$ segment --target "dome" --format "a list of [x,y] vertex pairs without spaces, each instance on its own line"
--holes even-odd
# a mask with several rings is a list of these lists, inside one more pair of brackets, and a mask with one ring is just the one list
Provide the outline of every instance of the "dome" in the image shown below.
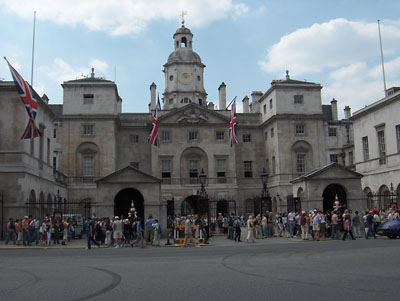
[[167,63],[170,64],[170,63],[181,62],[193,62],[202,64],[201,63],[201,59],[199,55],[195,52],[192,50],[188,48],[178,48],[169,55]]
[[192,36],[193,36],[192,31],[191,33],[190,29],[186,28],[183,24],[181,27],[177,29],[174,35],[174,39],[175,37],[175,35],[182,34],[188,34]]

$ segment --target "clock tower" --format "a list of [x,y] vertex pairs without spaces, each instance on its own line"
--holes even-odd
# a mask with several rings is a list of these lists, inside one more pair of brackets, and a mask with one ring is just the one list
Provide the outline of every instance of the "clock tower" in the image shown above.
[[206,100],[207,94],[204,88],[204,82],[203,78],[205,65],[201,61],[200,57],[192,48],[192,41],[193,35],[189,29],[183,25],[177,29],[173,37],[174,39],[174,51],[169,55],[167,63],[164,65],[165,83],[165,87],[163,103],[163,109],[168,110],[184,106],[189,103],[195,103],[207,108],[207,104]]

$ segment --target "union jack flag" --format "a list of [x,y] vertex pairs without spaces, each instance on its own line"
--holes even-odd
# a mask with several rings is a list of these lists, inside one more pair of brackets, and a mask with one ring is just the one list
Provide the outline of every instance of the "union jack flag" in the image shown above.
[[38,104],[34,96],[33,91],[31,87],[22,77],[11,65],[5,57],[4,57],[9,67],[17,90],[20,96],[22,102],[24,103],[29,119],[27,126],[21,138],[22,139],[29,139],[39,137],[41,134],[36,126],[35,121],[37,113]]
[[236,97],[235,97],[231,106],[231,112],[230,117],[229,130],[230,146],[233,147],[235,143],[236,145],[238,142],[237,134],[236,125],[237,127],[236,118]]
[[149,143],[155,146],[160,147],[158,132],[158,110],[160,110],[161,109],[159,97],[158,95],[158,100],[153,117],[152,123],[152,127],[150,133],[148,137],[148,143]]

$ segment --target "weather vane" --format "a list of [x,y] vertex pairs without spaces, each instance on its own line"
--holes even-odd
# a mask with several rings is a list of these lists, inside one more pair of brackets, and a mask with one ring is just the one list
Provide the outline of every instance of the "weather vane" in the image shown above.
[[184,16],[188,14],[186,11],[182,11],[181,18],[182,16],[182,22],[181,20],[182,24],[183,26],[185,21],[184,19]]

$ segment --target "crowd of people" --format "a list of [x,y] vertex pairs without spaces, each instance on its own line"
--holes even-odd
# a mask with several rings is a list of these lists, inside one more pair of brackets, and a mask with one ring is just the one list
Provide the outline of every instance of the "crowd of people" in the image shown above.
[[[267,211],[263,214],[254,215],[250,214],[246,220],[244,216],[237,216],[233,213],[228,217],[221,214],[209,223],[207,216],[191,215],[182,216],[178,214],[173,217],[168,217],[167,225],[169,238],[175,242],[184,237],[182,247],[190,243],[194,244],[200,241],[207,244],[209,237],[217,231],[224,234],[226,238],[239,242],[241,241],[242,227],[247,229],[245,241],[249,243],[259,239],[275,237],[297,238],[304,240],[318,240],[327,238],[344,240],[348,237],[352,239],[364,237],[368,239],[377,236],[376,230],[379,225],[390,220],[400,220],[399,211],[391,209],[386,211],[377,209],[367,210],[361,214],[357,211],[347,210],[335,210],[324,213],[320,210],[315,209],[308,212],[304,211],[284,213],[274,213]],[[121,216],[114,216],[110,218],[86,218],[83,224],[83,229],[87,237],[87,249],[91,249],[91,245],[120,248],[137,246],[144,247],[149,244],[160,247],[160,239],[162,232],[161,226],[158,220],[149,215],[145,222],[138,216],[127,218]],[[15,220],[10,218],[7,224],[7,233],[5,243],[12,242],[16,245],[35,246],[65,245],[74,238],[77,221],[70,218],[50,217],[46,216],[42,221],[31,216],[25,216],[24,218]]]
[[20,219],[16,219],[10,218],[7,224],[7,232],[5,244],[12,242],[16,245],[32,246],[33,243],[37,246],[50,246],[53,237],[53,245],[59,244],[66,245],[75,235],[75,229],[76,221],[74,221],[70,218],[62,219],[57,217],[53,218],[47,216],[41,221],[37,218],[30,215]]

